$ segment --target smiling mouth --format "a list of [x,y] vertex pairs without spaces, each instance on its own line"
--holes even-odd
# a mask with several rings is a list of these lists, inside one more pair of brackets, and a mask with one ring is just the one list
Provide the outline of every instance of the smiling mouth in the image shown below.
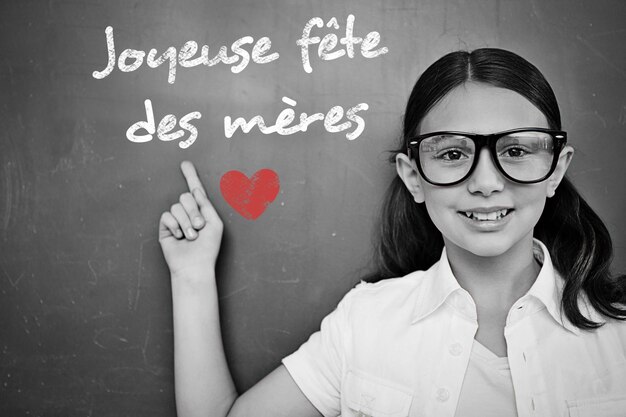
[[498,210],[491,212],[481,212],[463,211],[459,212],[465,216],[470,219],[480,221],[495,221],[499,220],[503,218],[513,211],[512,209],[501,209],[503,210]]

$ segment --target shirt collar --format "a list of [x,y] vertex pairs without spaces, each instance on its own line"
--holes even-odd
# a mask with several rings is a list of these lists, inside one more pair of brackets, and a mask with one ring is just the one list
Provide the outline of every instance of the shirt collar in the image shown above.
[[532,296],[541,302],[555,321],[567,330],[577,334],[579,329],[570,322],[565,316],[561,308],[561,296],[564,282],[555,270],[552,263],[550,255],[545,245],[537,239],[534,239],[533,246],[533,253],[536,260],[542,265],[539,273],[535,281],[525,296]]
[[[524,297],[532,296],[543,304],[554,320],[563,327],[574,334],[580,334],[580,329],[571,323],[564,314],[561,307],[561,299],[564,285],[564,281],[553,267],[550,255],[545,245],[537,239],[533,241],[533,251],[535,258],[543,265],[533,285]],[[422,278],[423,282],[419,297],[416,301],[412,317],[412,324],[431,314],[441,306],[451,294],[458,292],[466,292],[458,283],[451,269],[444,246],[440,260],[427,270]],[[583,313],[592,320],[599,321],[600,317],[596,311],[588,305],[583,296],[579,305]]]
[[[566,329],[575,334],[580,334],[580,329],[570,322],[566,316],[562,308],[561,302],[565,281],[554,268],[548,249],[540,240],[534,238],[533,249],[535,257],[542,265],[540,272],[535,282],[528,292],[526,296],[532,296],[544,304],[548,312],[556,322]],[[578,304],[582,314],[591,320],[597,322],[602,322],[602,318],[598,312],[590,305],[584,292],[579,299]]]
[[447,256],[446,250],[444,246],[440,260],[427,270],[422,278],[423,282],[422,286],[419,292],[420,296],[416,301],[412,318],[412,324],[431,314],[441,306],[451,294],[457,291],[466,291],[461,288],[453,274]]

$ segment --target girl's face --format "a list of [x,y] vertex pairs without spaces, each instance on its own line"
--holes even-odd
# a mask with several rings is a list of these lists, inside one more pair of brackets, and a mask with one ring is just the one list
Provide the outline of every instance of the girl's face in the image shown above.
[[[561,152],[556,170],[547,180],[534,184],[519,184],[506,179],[495,166],[488,149],[484,148],[478,156],[478,164],[470,177],[461,183],[450,186],[437,186],[429,184],[420,175],[413,160],[400,153],[397,158],[397,171],[417,203],[425,202],[427,210],[434,224],[442,234],[447,248],[454,246],[479,256],[487,257],[500,255],[522,242],[532,241],[533,229],[542,213],[547,197],[551,197],[564,175],[574,150],[567,145]],[[420,133],[439,131],[459,131],[471,133],[486,134],[524,127],[549,127],[545,116],[531,102],[513,91],[479,83],[466,83],[452,91],[430,110],[421,123]],[[493,213],[507,209],[505,216],[496,220],[486,221],[468,217],[466,213]],[[479,214],[483,219],[496,214]]]

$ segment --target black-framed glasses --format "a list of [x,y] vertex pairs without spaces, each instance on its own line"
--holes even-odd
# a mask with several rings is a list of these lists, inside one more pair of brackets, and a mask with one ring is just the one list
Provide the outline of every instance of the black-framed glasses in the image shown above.
[[558,161],[559,154],[567,142],[567,133],[563,131],[531,127],[525,127],[486,135],[449,131],[441,131],[423,134],[409,139],[407,155],[416,160],[418,169],[423,178],[431,184],[441,186],[458,184],[469,177],[477,165],[482,148],[487,147],[498,170],[508,179],[517,183],[528,184],[540,182],[546,179],[553,173]]

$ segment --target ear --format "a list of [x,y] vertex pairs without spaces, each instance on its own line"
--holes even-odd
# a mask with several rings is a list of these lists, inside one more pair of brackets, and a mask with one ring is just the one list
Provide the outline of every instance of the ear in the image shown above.
[[411,160],[406,154],[398,153],[396,156],[396,169],[399,176],[417,203],[424,203],[424,195],[422,183],[422,179],[415,164],[415,161]]
[[546,192],[548,197],[553,197],[557,188],[564,176],[569,166],[574,153],[574,149],[570,146],[565,146],[561,151],[555,170],[552,175],[548,178],[547,183],[547,188]]

